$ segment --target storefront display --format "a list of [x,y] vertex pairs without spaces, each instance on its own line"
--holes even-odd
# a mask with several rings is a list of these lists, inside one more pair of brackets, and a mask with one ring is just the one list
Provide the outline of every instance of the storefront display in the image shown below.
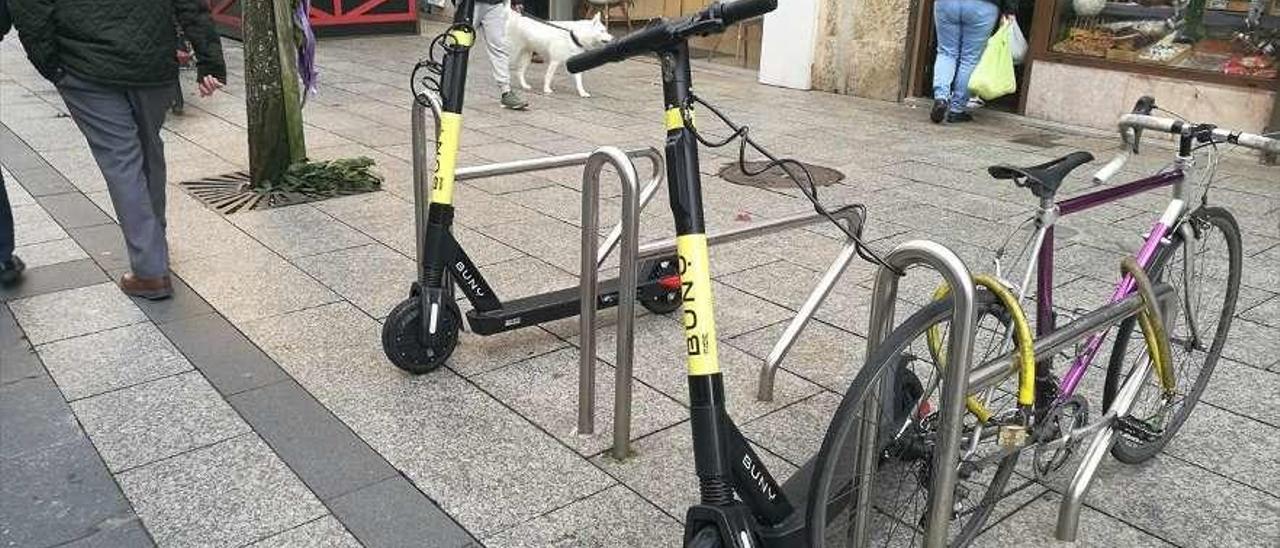
[[1047,48],[1038,58],[1051,61],[1238,85],[1264,85],[1277,79],[1277,70],[1280,65],[1280,0],[1146,0],[1126,2],[1105,2],[1078,0],[1053,0],[1054,7],[1043,16],[1052,18]]

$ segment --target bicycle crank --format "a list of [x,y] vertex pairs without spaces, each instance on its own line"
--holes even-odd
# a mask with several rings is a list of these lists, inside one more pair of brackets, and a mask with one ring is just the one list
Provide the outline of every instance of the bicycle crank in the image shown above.
[[1072,432],[1083,428],[1089,423],[1089,414],[1087,401],[1077,395],[1050,410],[1041,424],[1038,438],[1042,441],[1034,446],[1033,463],[1037,479],[1043,479],[1063,467],[1073,454],[1081,439],[1071,439]]

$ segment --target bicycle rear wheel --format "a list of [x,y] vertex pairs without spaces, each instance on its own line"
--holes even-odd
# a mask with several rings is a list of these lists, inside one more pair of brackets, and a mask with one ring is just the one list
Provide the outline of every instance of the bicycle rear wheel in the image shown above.
[[[848,548],[868,546],[917,546],[923,538],[934,446],[939,418],[938,398],[941,378],[938,353],[930,349],[926,334],[935,325],[946,333],[954,307],[951,298],[932,302],[908,318],[879,345],[846,393],[830,425],[817,459],[807,512],[809,541],[814,548]],[[979,425],[971,414],[966,414],[953,521],[947,544],[961,547],[973,541],[1002,496],[1015,468],[1018,452],[1004,454],[997,445],[994,424],[1017,408],[1015,379],[984,395],[985,404],[996,416],[986,425]],[[990,360],[1007,348],[1008,314],[991,293],[981,289],[976,293],[979,324],[974,349],[974,364]],[[865,543],[851,537],[860,490],[868,490],[869,540]],[[858,471],[858,450],[864,439],[877,443],[876,462]]]
[[[1152,281],[1169,283],[1173,288],[1178,302],[1167,321],[1176,387],[1174,393],[1166,398],[1155,375],[1151,375],[1139,393],[1128,415],[1142,425],[1142,430],[1118,436],[1111,453],[1121,462],[1135,464],[1151,458],[1167,444],[1186,420],[1201,396],[1220,357],[1228,336],[1238,297],[1242,265],[1242,248],[1240,232],[1234,217],[1226,210],[1215,207],[1203,207],[1191,213],[1185,222],[1194,236],[1190,241],[1180,232],[1175,233],[1147,270]],[[1120,388],[1132,373],[1134,366],[1147,359],[1147,348],[1135,326],[1135,319],[1131,318],[1121,324],[1111,355],[1104,388],[1104,409],[1109,409]]]

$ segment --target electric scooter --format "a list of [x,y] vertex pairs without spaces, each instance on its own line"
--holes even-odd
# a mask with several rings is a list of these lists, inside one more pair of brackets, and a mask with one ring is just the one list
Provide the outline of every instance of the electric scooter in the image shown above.
[[[417,101],[436,104],[432,111],[437,117],[436,169],[427,200],[415,200],[419,219],[426,219],[419,226],[419,279],[412,284],[409,296],[391,311],[382,330],[383,351],[395,366],[416,374],[431,372],[444,364],[456,347],[463,317],[453,293],[456,285],[474,308],[466,313],[467,323],[473,333],[486,336],[578,315],[581,309],[578,287],[503,302],[452,233],[455,181],[469,53],[476,39],[473,17],[475,0],[458,0],[452,26],[432,41],[429,56],[415,67],[412,84]],[[637,299],[649,311],[665,315],[680,308],[680,281],[674,257],[662,257],[641,263]],[[619,301],[618,279],[603,281],[596,305],[601,309],[615,306]],[[444,58],[437,60],[440,51]]]

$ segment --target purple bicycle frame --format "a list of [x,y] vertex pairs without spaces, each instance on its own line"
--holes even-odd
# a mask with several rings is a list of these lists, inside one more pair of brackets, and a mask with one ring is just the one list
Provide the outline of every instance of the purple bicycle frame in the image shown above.
[[[1176,184],[1185,179],[1185,172],[1180,169],[1175,170],[1069,199],[1056,203],[1059,216],[1070,215],[1148,191]],[[1054,240],[1054,228],[1051,224],[1045,230],[1044,239],[1037,258],[1037,336],[1044,336],[1055,330],[1053,310]],[[1109,330],[1097,333],[1089,338],[1082,353],[1077,356],[1059,385],[1059,403],[1071,397],[1095,357]],[[1171,227],[1165,225],[1163,220],[1155,223],[1136,256],[1137,261],[1144,269],[1149,266],[1162,240]],[[1118,302],[1133,292],[1134,281],[1126,274],[1117,285],[1112,295],[1110,303]]]

